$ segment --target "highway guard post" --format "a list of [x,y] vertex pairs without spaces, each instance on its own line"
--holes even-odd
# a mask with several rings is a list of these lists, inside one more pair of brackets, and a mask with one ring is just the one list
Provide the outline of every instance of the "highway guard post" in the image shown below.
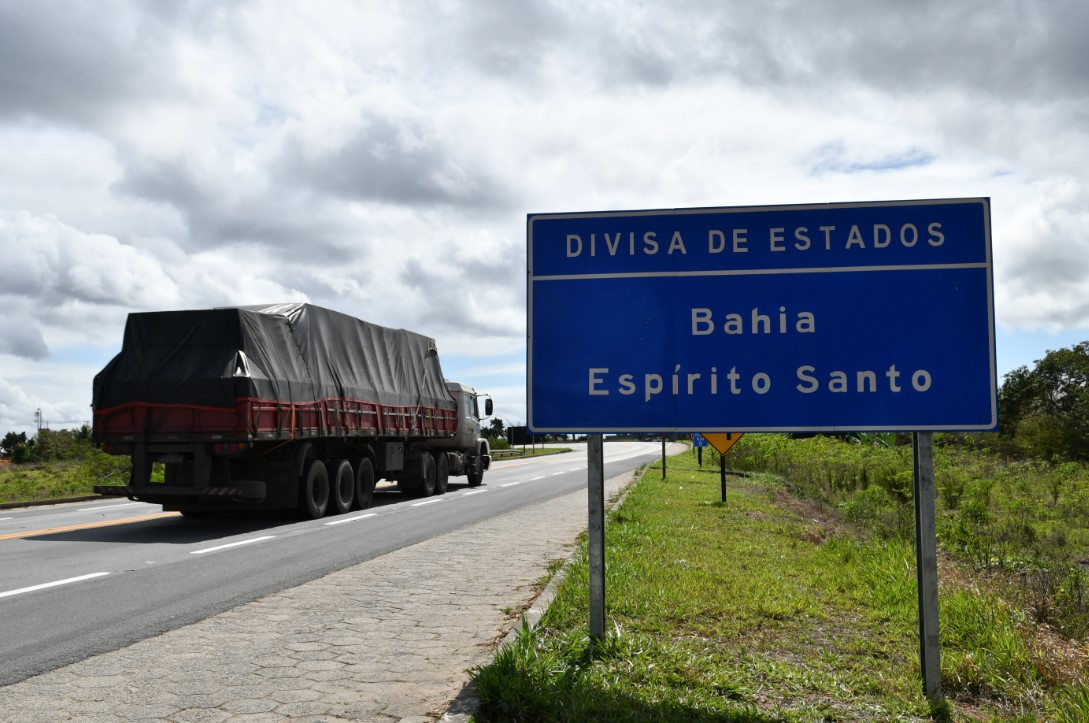
[[601,433],[679,433],[906,431],[915,433],[916,498],[921,667],[927,697],[941,698],[937,642],[937,609],[931,433],[937,431],[995,431],[998,425],[989,198],[971,198],[803,205],[531,214],[527,217],[528,425],[535,432],[591,434],[590,534],[591,579],[591,636],[604,636],[603,526],[595,533],[598,488],[593,467]]

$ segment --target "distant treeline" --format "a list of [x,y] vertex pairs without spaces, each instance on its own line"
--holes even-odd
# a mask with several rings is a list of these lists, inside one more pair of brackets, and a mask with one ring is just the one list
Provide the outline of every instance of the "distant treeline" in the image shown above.
[[41,429],[36,436],[28,439],[25,432],[8,432],[0,442],[0,452],[11,457],[13,462],[18,464],[38,462],[63,461],[79,461],[88,458],[94,451],[91,441],[91,428],[86,424],[75,430],[67,429],[57,430]]

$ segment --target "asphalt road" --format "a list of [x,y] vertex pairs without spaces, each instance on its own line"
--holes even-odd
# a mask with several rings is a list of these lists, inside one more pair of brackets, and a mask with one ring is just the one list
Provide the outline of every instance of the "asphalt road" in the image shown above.
[[[479,488],[469,488],[461,478],[452,478],[448,494],[419,500],[391,491],[377,493],[371,509],[313,521],[278,519],[188,520],[153,505],[124,501],[58,505],[50,507],[0,511],[0,661],[0,685],[5,685],[199,620],[247,602],[474,523],[585,488],[587,460],[584,447],[567,454],[495,462]],[[606,478],[626,472],[659,457],[659,443],[614,442],[605,444]]]

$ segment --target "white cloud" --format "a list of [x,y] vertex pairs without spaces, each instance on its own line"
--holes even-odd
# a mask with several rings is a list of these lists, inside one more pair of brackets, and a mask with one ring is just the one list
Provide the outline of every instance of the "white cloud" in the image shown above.
[[168,305],[177,299],[177,289],[156,260],[110,236],[84,233],[62,223],[54,216],[36,217],[24,211],[0,212],[0,243],[6,262],[0,273],[0,282],[7,293],[36,296],[50,308],[70,299],[96,304],[147,307]]
[[[1081,2],[1028,5],[1014,0],[918,3],[782,2],[773,6],[700,0],[663,5],[597,0],[579,4],[448,1],[439,4],[255,0],[230,3],[62,2],[0,7],[0,295],[25,323],[0,330],[0,359],[36,370],[7,383],[20,420],[40,403],[60,406],[90,390],[89,372],[62,366],[71,357],[100,359],[119,340],[126,312],[307,299],[380,323],[430,333],[458,367],[484,369],[525,352],[525,213],[534,212],[976,196],[993,197],[997,320],[1008,329],[1089,329],[1089,277],[1085,119],[1089,112],[1089,63],[1079,31],[1089,17]],[[516,411],[520,386],[483,371],[477,387],[493,380]]]

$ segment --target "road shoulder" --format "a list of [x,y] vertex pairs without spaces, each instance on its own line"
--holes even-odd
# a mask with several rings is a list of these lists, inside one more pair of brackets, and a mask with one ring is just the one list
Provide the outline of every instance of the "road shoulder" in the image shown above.
[[[312,717],[327,720],[417,721],[437,719],[466,688],[471,667],[488,663],[497,645],[538,595],[537,580],[545,574],[550,561],[567,557],[587,520],[586,493],[577,492],[458,530],[261,599],[164,634],[0,689],[0,718],[32,722],[72,718],[88,721],[121,721],[135,717],[171,720],[225,720],[246,714],[273,721]],[[630,473],[607,481],[606,495],[613,496],[634,477]]]

